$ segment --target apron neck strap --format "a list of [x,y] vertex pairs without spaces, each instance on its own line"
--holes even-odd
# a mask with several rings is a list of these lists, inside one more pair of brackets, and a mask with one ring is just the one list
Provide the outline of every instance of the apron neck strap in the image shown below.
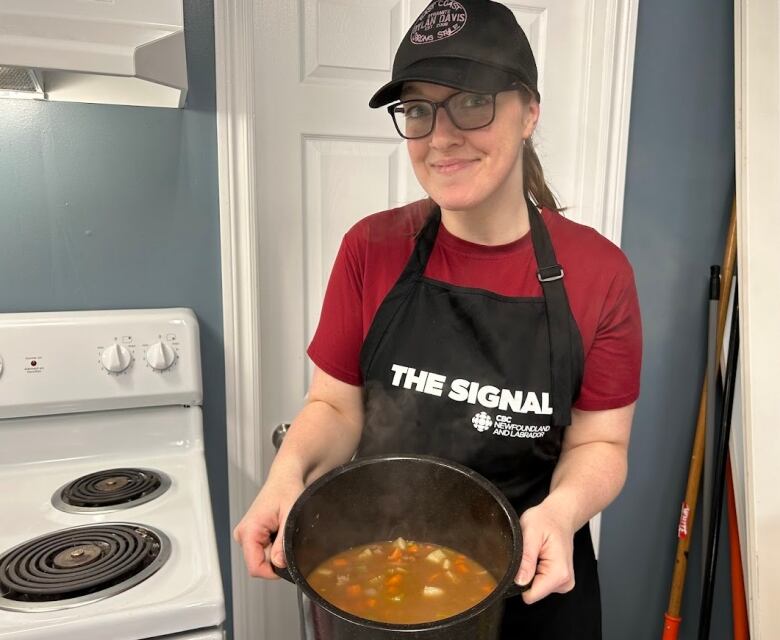
[[[530,200],[526,199],[532,242],[537,263],[537,277],[544,287],[545,283],[563,279],[563,270],[557,262],[552,243],[544,223],[537,209]],[[436,205],[418,234],[414,249],[407,263],[404,274],[421,276],[425,269],[436,239],[441,221],[441,208]]]
[[530,200],[526,200],[528,209],[528,214],[533,247],[537,264],[537,277],[545,290],[545,284],[563,279],[563,268],[558,264],[549,234],[540,213]]
[[556,426],[568,426],[571,422],[571,405],[574,400],[574,383],[572,375],[572,342],[570,318],[571,312],[563,281],[564,272],[556,257],[549,233],[540,213],[534,205],[527,199],[530,226],[537,265],[537,276],[543,291],[545,302],[550,344],[552,383],[551,394],[553,405],[552,423]]
[[424,225],[418,233],[414,249],[409,259],[399,280],[404,281],[410,279],[419,279],[423,274],[433,249],[438,232],[441,220],[441,212],[440,208],[437,204],[429,215]]

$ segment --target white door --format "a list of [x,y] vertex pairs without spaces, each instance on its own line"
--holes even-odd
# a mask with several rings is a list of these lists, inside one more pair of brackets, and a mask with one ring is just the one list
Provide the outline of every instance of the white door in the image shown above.
[[[251,8],[253,45],[256,170],[253,183],[257,200],[259,345],[261,437],[267,440],[275,424],[290,420],[300,408],[311,371],[304,351],[314,332],[331,265],[343,234],[358,218],[423,196],[409,167],[406,151],[385,109],[371,110],[366,104],[375,90],[389,79],[395,49],[414,17],[428,4],[425,0],[257,0]],[[619,242],[636,4],[606,0],[527,0],[508,3],[531,41],[539,66],[542,115],[535,141],[548,179],[573,218],[591,224]],[[237,632],[253,638],[284,640],[297,638],[298,620],[294,590],[275,583],[259,591],[265,601],[262,607],[235,596],[239,607],[258,607],[237,617]],[[263,466],[267,469],[274,453],[271,447],[263,445]],[[246,589],[246,580],[234,579],[234,590]],[[221,42],[218,34],[218,69]]]

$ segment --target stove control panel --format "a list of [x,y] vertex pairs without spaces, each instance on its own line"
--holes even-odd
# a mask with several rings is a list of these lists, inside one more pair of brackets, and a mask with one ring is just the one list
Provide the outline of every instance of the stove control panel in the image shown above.
[[190,309],[173,309],[57,312],[21,314],[0,314],[0,346],[3,350],[0,366],[0,418],[151,406],[182,405],[200,405],[202,400],[202,389],[198,322]]

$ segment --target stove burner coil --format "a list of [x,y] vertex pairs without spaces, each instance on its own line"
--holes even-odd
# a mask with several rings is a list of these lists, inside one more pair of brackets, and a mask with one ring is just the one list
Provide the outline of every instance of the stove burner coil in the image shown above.
[[88,525],[60,530],[34,539],[17,546],[0,556],[0,609],[16,611],[48,611],[72,607],[97,601],[124,591],[148,578],[160,568],[170,555],[170,543],[165,534],[153,528],[129,523],[116,523],[109,525]]
[[157,497],[170,487],[170,480],[163,472],[133,468],[115,468],[88,474],[77,479],[60,488],[53,496],[52,502],[55,507],[63,511],[79,513],[92,513],[100,511],[113,511],[140,505]]

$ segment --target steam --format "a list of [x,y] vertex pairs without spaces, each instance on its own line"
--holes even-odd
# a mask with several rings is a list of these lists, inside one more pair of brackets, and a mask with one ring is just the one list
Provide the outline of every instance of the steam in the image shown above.
[[417,398],[412,393],[404,393],[397,389],[387,389],[380,381],[370,380],[364,384],[364,394],[365,412],[363,432],[358,455],[361,456],[396,453],[423,453],[428,439],[421,428]]

